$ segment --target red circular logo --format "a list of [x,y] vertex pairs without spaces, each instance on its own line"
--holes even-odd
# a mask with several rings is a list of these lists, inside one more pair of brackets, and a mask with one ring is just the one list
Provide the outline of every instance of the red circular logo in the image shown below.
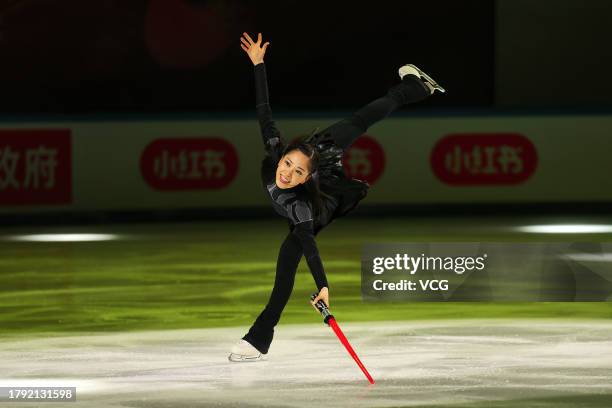
[[344,169],[349,176],[366,182],[370,185],[374,185],[379,178],[381,177],[385,167],[385,156],[384,151],[379,143],[371,136],[364,134],[357,139],[347,150],[344,155],[342,161]]
[[152,187],[158,190],[185,190],[218,189],[228,186],[236,176],[238,169],[238,155],[233,145],[224,139],[216,138],[166,138],[154,140],[143,151],[140,162],[141,173],[145,181]]
[[477,134],[453,134],[445,136],[437,142],[432,151],[430,161],[433,172],[443,182],[453,185],[478,185],[517,184],[525,181],[534,173],[537,166],[538,157],[535,147],[529,139],[521,134],[509,133],[479,133]]

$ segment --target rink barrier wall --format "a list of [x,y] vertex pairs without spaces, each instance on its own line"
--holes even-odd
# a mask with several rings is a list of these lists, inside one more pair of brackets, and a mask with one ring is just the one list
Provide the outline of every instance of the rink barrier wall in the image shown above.
[[[259,168],[263,153],[258,125],[254,119],[228,118],[214,119],[178,119],[6,121],[0,124],[0,215],[136,212],[209,211],[219,212],[226,208],[249,211],[269,206],[259,180]],[[595,115],[536,115],[391,117],[374,126],[351,146],[344,159],[344,168],[352,176],[369,182],[372,188],[363,203],[364,208],[402,208],[436,206],[446,208],[471,205],[494,206],[564,205],[593,203],[600,206],[612,202],[612,161],[608,159],[612,148],[612,114]],[[276,123],[287,140],[324,128],[339,119],[323,116],[319,118],[281,118]]]

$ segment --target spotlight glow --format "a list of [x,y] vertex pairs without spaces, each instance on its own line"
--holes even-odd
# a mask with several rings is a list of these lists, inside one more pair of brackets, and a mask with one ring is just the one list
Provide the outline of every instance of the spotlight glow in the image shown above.
[[557,234],[581,234],[604,233],[612,233],[612,225],[598,224],[552,224],[548,225],[534,225],[518,227],[516,229],[521,232],[532,233]]
[[87,234],[74,233],[70,234],[41,234],[19,235],[4,237],[3,240],[23,242],[82,242],[105,241],[117,240],[120,236],[113,234]]
[[571,253],[566,255],[567,258],[578,261],[592,262],[607,263],[612,263],[612,253],[591,254]]

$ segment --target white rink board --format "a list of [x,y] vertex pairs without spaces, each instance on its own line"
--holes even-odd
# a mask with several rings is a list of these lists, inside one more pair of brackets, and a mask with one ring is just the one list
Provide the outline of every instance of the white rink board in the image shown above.
[[[366,205],[389,204],[460,203],[607,202],[612,201],[612,166],[609,155],[612,150],[612,116],[585,116],[420,117],[416,118],[391,117],[373,126],[367,133],[384,149],[385,161],[384,170],[364,201]],[[12,192],[0,188],[0,213],[20,213],[61,210],[89,211],[94,210],[155,210],[210,207],[219,208],[267,206],[267,202],[260,185],[259,172],[262,150],[258,124],[255,120],[160,120],[138,121],[2,123],[0,129],[67,129],[71,131],[72,154],[72,200],[70,204],[50,205],[35,204],[9,205],[1,199]],[[450,185],[440,180],[431,169],[430,158],[436,143],[448,135],[457,133],[517,133],[526,137],[533,145],[537,153],[537,167],[528,179],[518,184],[484,185]],[[223,188],[214,190],[159,191],[146,183],[139,168],[140,158],[146,146],[156,139],[201,138],[221,138],[234,146],[238,157],[238,171],[233,181]],[[277,124],[287,139],[330,125],[335,119],[283,119]],[[0,137],[0,149],[7,147]],[[4,174],[0,165],[0,185]]]

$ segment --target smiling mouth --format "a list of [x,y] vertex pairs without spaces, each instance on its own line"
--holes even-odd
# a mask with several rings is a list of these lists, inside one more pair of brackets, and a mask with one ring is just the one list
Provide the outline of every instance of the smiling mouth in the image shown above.
[[281,182],[286,183],[284,184],[289,184],[289,180],[284,177],[285,176],[280,175],[280,178]]

